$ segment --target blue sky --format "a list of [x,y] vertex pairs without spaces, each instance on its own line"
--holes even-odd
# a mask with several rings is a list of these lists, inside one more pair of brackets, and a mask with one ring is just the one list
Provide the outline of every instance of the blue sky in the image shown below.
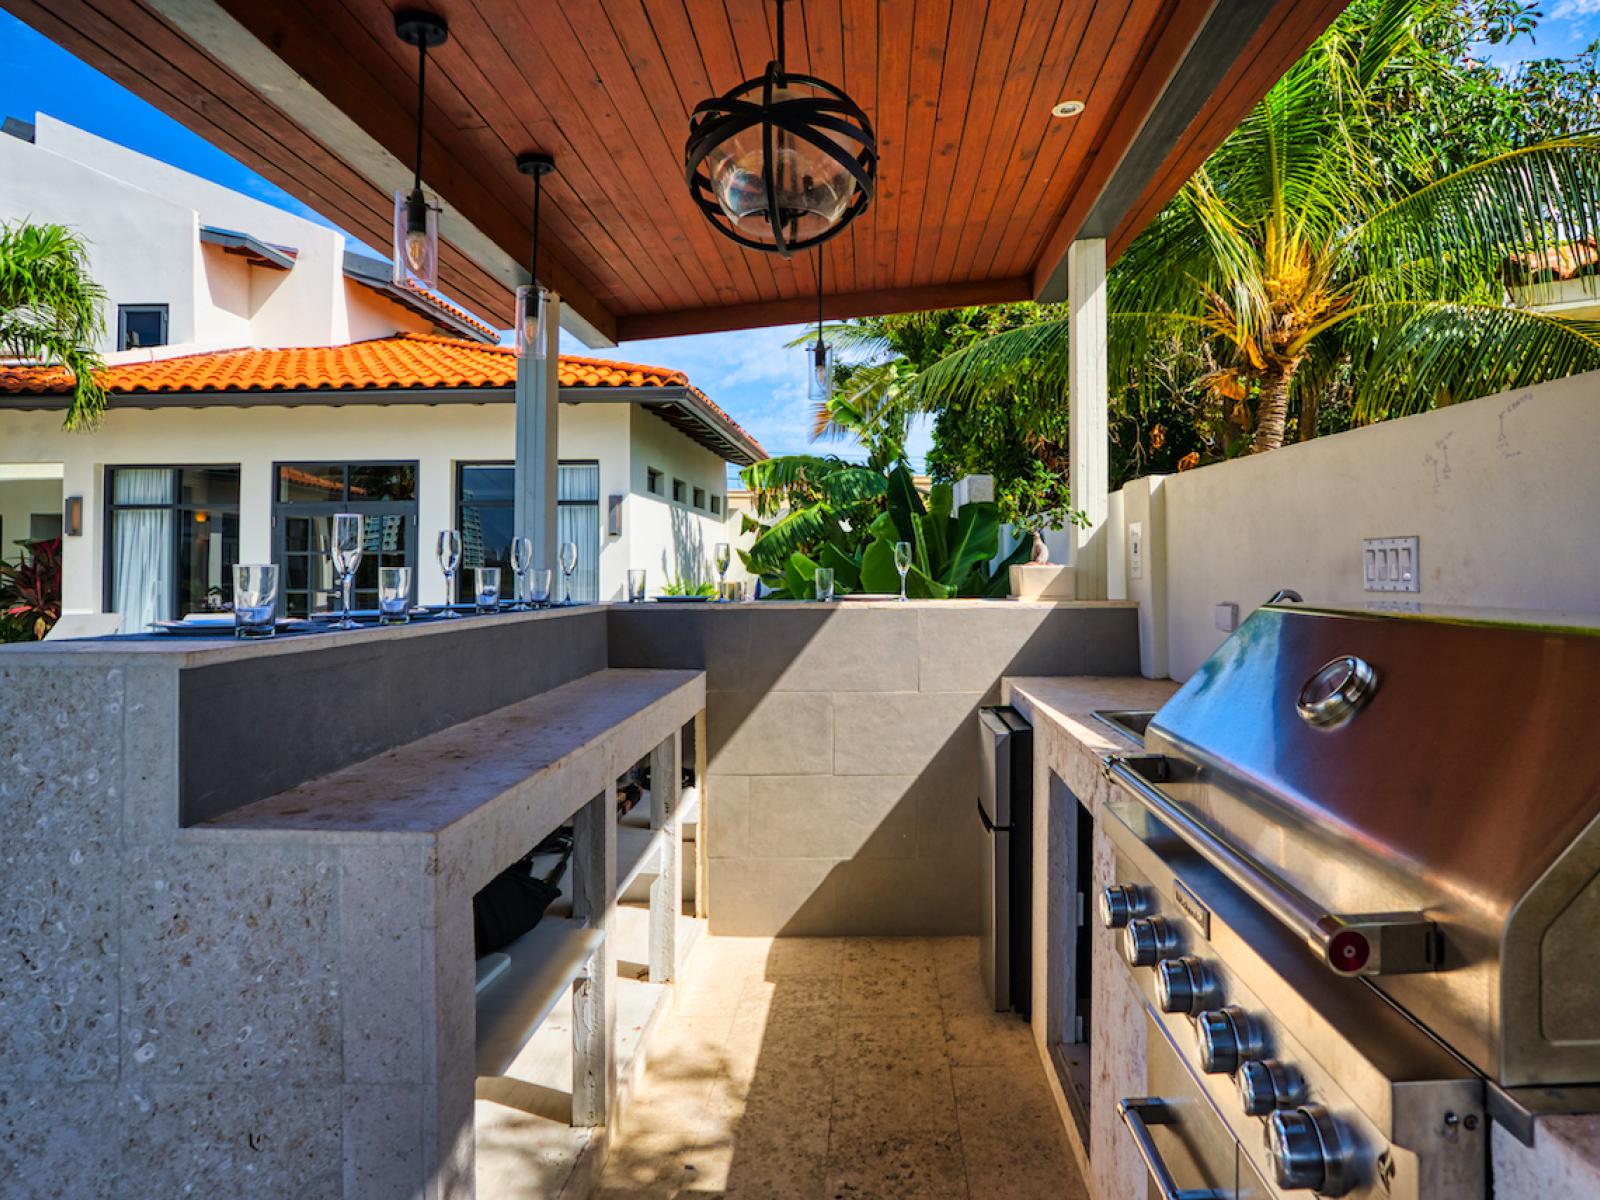
[[[330,225],[298,201],[9,15],[0,11],[0,115],[29,119],[40,110],[194,173]],[[786,326],[740,332],[626,343],[606,355],[681,369],[773,453],[801,452],[810,448],[803,351],[786,347],[804,328]],[[1503,65],[1526,59],[1567,56],[1581,51],[1600,34],[1600,0],[1546,0],[1536,36],[1488,50],[1488,57]],[[925,425],[913,430],[910,449],[918,461],[931,442]],[[564,350],[584,354],[582,346],[564,338]],[[495,324],[506,320],[506,314],[479,314]],[[833,446],[840,453],[851,454],[848,447]]]

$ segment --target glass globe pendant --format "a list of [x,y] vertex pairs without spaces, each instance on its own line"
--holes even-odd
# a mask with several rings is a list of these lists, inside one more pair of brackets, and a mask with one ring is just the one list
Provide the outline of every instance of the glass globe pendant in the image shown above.
[[702,102],[693,110],[686,150],[686,175],[692,198],[719,231],[744,246],[785,255],[819,244],[835,235],[869,206],[875,184],[877,159],[875,135],[868,117],[842,89],[816,77],[789,73],[785,67],[784,0],[778,0],[777,54],[762,77],[747,80],[722,96]]
[[536,151],[518,155],[516,162],[519,171],[532,177],[534,184],[530,263],[530,283],[519,286],[516,292],[516,310],[514,323],[515,351],[517,357],[542,361],[548,357],[550,315],[552,311],[552,293],[540,283],[538,273],[538,241],[543,177],[554,170],[554,159],[550,156]]
[[412,285],[432,289],[438,286],[438,202],[422,189],[422,161],[424,118],[425,77],[428,48],[440,46],[449,38],[445,19],[433,13],[404,10],[395,14],[396,32],[403,41],[417,47],[419,55],[414,179],[411,188],[395,192],[392,253],[392,281],[398,285]]

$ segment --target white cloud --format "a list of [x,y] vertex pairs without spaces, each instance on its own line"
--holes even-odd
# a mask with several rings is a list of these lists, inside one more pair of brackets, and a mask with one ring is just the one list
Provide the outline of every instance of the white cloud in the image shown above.
[[1550,14],[1552,19],[1565,20],[1600,14],[1600,0],[1560,0]]

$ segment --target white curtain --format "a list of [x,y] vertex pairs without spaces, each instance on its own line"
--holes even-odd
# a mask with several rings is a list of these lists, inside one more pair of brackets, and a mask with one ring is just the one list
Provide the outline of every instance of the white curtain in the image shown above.
[[598,464],[559,464],[558,469],[558,542],[574,541],[578,548],[578,562],[571,581],[573,599],[590,603],[598,599],[598,557],[600,548],[599,473]]
[[[174,510],[170,508],[118,509],[113,514],[112,583],[112,608],[122,616],[122,630],[130,634],[147,632],[150,621],[174,618],[171,599],[175,569],[174,554]],[[174,473],[168,469],[117,469],[113,476],[113,504],[171,504],[174,500]]]

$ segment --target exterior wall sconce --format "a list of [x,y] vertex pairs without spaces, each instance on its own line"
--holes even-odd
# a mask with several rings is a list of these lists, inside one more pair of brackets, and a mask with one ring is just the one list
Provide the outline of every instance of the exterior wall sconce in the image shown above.
[[83,509],[83,498],[80,494],[65,498],[63,513],[63,535],[77,537],[82,535]]
[[399,286],[410,284],[432,290],[438,285],[438,201],[424,192],[422,185],[422,166],[426,61],[428,49],[444,44],[448,37],[448,27],[444,18],[430,12],[403,10],[394,14],[396,33],[404,42],[417,47],[419,58],[413,187],[395,192],[392,280]]
[[624,497],[619,494],[613,494],[608,497],[608,536],[619,537],[623,531],[623,505]]

